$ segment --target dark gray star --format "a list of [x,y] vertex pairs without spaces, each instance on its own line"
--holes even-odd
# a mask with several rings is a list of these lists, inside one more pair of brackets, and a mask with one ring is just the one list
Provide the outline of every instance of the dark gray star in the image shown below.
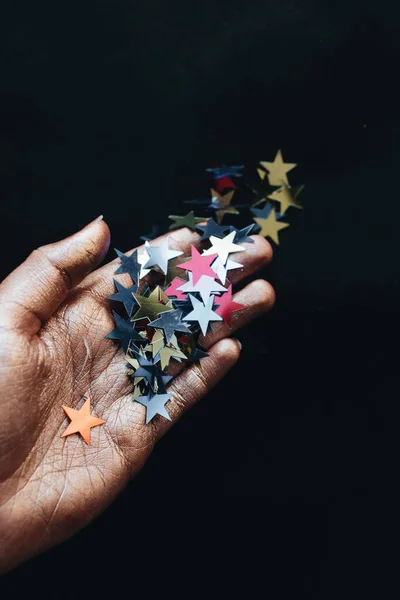
[[244,165],[238,166],[232,166],[222,165],[221,167],[211,168],[206,169],[206,171],[212,173],[216,180],[226,177],[231,177],[233,176],[238,177],[242,177],[243,174],[240,171],[244,169]]
[[119,340],[119,342],[124,351],[125,355],[127,353],[130,346],[130,341],[134,344],[142,343],[148,341],[143,338],[139,334],[135,328],[130,320],[126,320],[121,317],[114,311],[112,311],[116,326],[117,327],[106,336],[107,339]]
[[[255,217],[262,219],[267,219],[273,207],[272,203],[268,202],[267,201],[263,209],[253,208],[251,208],[251,211]],[[279,213],[278,211],[275,212],[276,218],[277,220],[281,219],[284,215],[283,213]]]
[[161,314],[159,318],[149,323],[149,325],[155,328],[163,329],[165,336],[167,344],[169,344],[174,333],[176,331],[187,333],[191,332],[190,331],[186,324],[182,323],[181,318],[184,311],[177,309],[172,311],[166,312]]
[[240,230],[231,225],[230,228],[230,232],[235,231],[235,234],[234,243],[239,244],[244,242],[253,243],[254,243],[254,241],[249,235],[255,228],[255,223],[252,224]]
[[150,392],[145,396],[139,396],[134,400],[146,408],[146,425],[158,414],[171,421],[171,418],[165,408],[165,404],[171,400],[172,396],[169,394],[154,394]]
[[114,278],[114,283],[118,292],[109,297],[110,300],[112,300],[123,303],[127,313],[129,317],[132,315],[133,307],[138,305],[136,301],[131,292],[138,293],[138,285],[135,284],[128,288],[125,287]]
[[212,236],[221,238],[225,238],[227,227],[219,226],[212,217],[208,221],[206,225],[196,225],[196,229],[200,230],[203,234],[201,240],[202,241],[208,240]]
[[151,241],[160,236],[163,232],[162,228],[159,224],[155,225],[153,223],[151,232],[148,233],[143,235],[138,238],[144,241]]
[[159,387],[161,382],[161,387],[165,387],[165,383],[162,378],[165,377],[165,373],[158,367],[154,359],[149,359],[136,352],[135,353],[140,366],[134,373],[132,377],[144,377],[154,391],[155,385],[156,380]]
[[140,272],[142,267],[138,261],[137,250],[136,250],[129,256],[127,256],[123,253],[116,249],[115,251],[120,259],[121,260],[121,264],[115,272],[115,274],[119,274],[128,273],[131,277],[134,283],[138,284]]

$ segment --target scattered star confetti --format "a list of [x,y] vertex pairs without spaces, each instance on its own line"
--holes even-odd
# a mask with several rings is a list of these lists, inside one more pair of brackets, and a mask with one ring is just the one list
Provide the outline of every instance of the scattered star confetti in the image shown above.
[[115,274],[121,274],[128,273],[130,276],[133,282],[137,284],[139,281],[139,277],[141,269],[141,265],[138,261],[138,251],[136,250],[129,256],[127,256],[118,250],[116,248],[115,251],[120,259],[121,260],[121,264],[115,272]]
[[[261,227],[260,235],[264,237],[270,237],[275,243],[279,245],[279,241],[278,232],[290,226],[288,223],[279,221],[276,217],[276,213],[275,209],[270,207],[267,204],[264,210],[265,210],[265,217],[263,216],[254,217],[254,221]],[[258,209],[252,209],[253,211]]]
[[[189,364],[194,363],[201,368],[201,360],[209,355],[198,344],[200,333],[205,336],[214,322],[223,322],[231,328],[233,314],[247,307],[233,300],[232,283],[228,280],[230,271],[244,267],[234,259],[235,253],[246,251],[245,243],[255,243],[251,235],[257,232],[279,244],[279,232],[290,225],[280,220],[290,207],[302,208],[297,198],[304,186],[290,186],[287,175],[297,165],[283,162],[282,154],[279,150],[273,162],[260,162],[257,183],[240,190],[230,178],[243,176],[243,166],[223,166],[208,169],[214,180],[211,191],[211,200],[196,200],[183,203],[201,206],[201,211],[215,216],[209,218],[197,216],[194,209],[184,215],[171,215],[170,231],[186,226],[201,233],[200,246],[191,246],[190,254],[170,248],[168,235],[150,244],[162,231],[154,225],[151,233],[141,237],[146,243],[128,256],[116,250],[120,262],[114,274],[128,273],[134,285],[126,287],[114,279],[116,291],[109,299],[119,303],[127,318],[113,311],[115,327],[106,337],[116,341],[124,352],[126,364],[125,371],[133,388],[128,400],[142,404],[146,410],[146,424],[159,417],[171,420],[165,405],[172,399],[166,388],[172,377],[168,372],[172,367],[171,360]],[[75,415],[63,436],[77,431],[90,440],[90,427],[78,429]],[[94,419],[90,426],[101,425],[90,414],[90,405],[87,400],[85,418]],[[69,409],[71,416],[84,410]],[[232,199],[238,195],[239,201],[232,205]],[[250,224],[245,221],[246,215],[254,221]],[[248,187],[256,194],[251,199]],[[221,225],[223,219],[227,219],[227,224]]]
[[109,297],[110,300],[112,300],[123,303],[128,316],[131,316],[133,309],[137,304],[135,299],[132,294],[138,292],[138,285],[134,284],[132,287],[126,288],[114,278],[114,282],[117,292]]
[[90,432],[91,428],[104,424],[106,421],[102,419],[95,417],[90,414],[90,397],[88,397],[82,407],[78,410],[62,405],[63,409],[70,419],[71,421],[67,428],[60,437],[65,437],[78,432],[89,446],[90,444],[91,437]]
[[289,186],[289,182],[287,177],[287,173],[294,169],[298,164],[284,163],[281,151],[279,150],[273,162],[260,162],[261,166],[268,171],[268,178],[270,185],[276,186],[280,186],[284,185]]
[[170,225],[169,230],[172,230],[184,227],[187,227],[193,230],[195,230],[198,223],[202,222],[207,221],[207,218],[199,217],[195,217],[194,211],[190,211],[186,216],[180,216],[170,215],[168,219],[175,221],[174,223]]
[[168,269],[168,261],[179,256],[183,254],[183,251],[174,250],[169,248],[169,239],[170,238],[166,237],[159,246],[146,246],[146,250],[149,256],[149,259],[145,265],[146,268],[155,266],[156,265],[160,268],[163,273],[166,274]]
[[176,331],[187,333],[189,332],[187,325],[181,322],[182,310],[177,309],[163,313],[157,320],[152,321],[149,325],[157,329],[162,329],[164,333],[167,344],[169,344],[173,335]]
[[171,400],[172,396],[169,394],[153,394],[150,390],[146,396],[140,396],[134,399],[140,404],[146,408],[146,424],[148,424],[156,415],[160,415],[170,421],[171,419],[164,405]]
[[134,297],[139,307],[139,308],[131,319],[135,321],[143,319],[147,319],[150,321],[154,321],[161,313],[173,310],[173,308],[165,305],[160,302],[160,289],[158,285],[150,294],[148,297],[143,296],[139,294],[133,294]]
[[232,284],[227,289],[227,293],[220,296],[217,300],[218,308],[214,311],[219,315],[220,315],[228,326],[231,326],[232,314],[247,307],[232,300]]
[[198,300],[191,294],[189,294],[193,309],[184,319],[184,320],[197,322],[199,325],[203,334],[206,335],[210,321],[222,321],[222,317],[212,310],[214,302],[214,296],[210,296],[206,304]]
[[192,257],[190,261],[177,265],[180,268],[191,272],[193,283],[195,285],[202,276],[207,275],[213,277],[214,273],[210,266],[213,261],[217,256],[217,254],[212,254],[208,256],[201,255],[194,245],[191,249],[191,255]]
[[228,233],[228,235],[221,239],[214,236],[210,236],[210,241],[212,245],[209,249],[204,251],[203,255],[207,256],[217,253],[224,266],[226,264],[229,254],[245,250],[244,248],[232,242],[235,236],[235,232]]

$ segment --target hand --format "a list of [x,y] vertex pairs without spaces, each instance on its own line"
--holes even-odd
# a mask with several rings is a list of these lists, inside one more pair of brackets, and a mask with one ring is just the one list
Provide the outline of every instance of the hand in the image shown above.
[[[173,399],[166,405],[173,422],[158,416],[148,425],[144,424],[145,407],[131,400],[132,386],[127,377],[123,352],[110,340],[104,338],[114,327],[107,297],[114,292],[113,276],[118,260],[93,271],[105,256],[109,246],[109,228],[103,220],[96,220],[76,234],[62,241],[39,248],[0,285],[0,571],[8,570],[29,557],[71,536],[107,507],[145,463],[155,444],[186,411],[215,385],[238,360],[240,349],[237,342],[227,337],[233,332],[223,323],[214,323],[212,334],[198,341],[210,354],[201,363],[202,368],[192,365],[176,375],[167,388]],[[273,289],[265,280],[251,282],[234,299],[248,307],[233,315],[232,328],[237,329],[271,307],[274,300]],[[91,399],[91,413],[107,422],[91,431],[91,446],[87,446],[79,434],[60,438],[69,421],[60,405],[80,408],[82,397],[89,392]],[[230,273],[232,284],[250,275],[271,260],[272,248],[264,238],[254,235],[254,244],[244,244],[245,251],[233,257],[245,267]],[[199,244],[199,236],[186,228],[170,234],[170,246],[190,254],[190,244]],[[118,277],[124,285],[132,284],[128,275]]]

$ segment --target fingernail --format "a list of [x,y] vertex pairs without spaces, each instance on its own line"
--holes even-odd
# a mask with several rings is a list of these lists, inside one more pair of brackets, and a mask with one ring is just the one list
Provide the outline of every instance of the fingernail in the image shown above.
[[98,216],[96,219],[95,219],[86,225],[86,227],[92,226],[91,225],[101,221],[103,220],[103,215]]
[[237,344],[238,345],[240,350],[242,350],[242,345],[240,341],[236,338],[232,338]]

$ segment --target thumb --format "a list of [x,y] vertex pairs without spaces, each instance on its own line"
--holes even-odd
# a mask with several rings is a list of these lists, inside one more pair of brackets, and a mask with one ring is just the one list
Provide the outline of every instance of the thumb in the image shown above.
[[37,333],[41,326],[55,311],[66,297],[70,289],[77,285],[83,278],[99,264],[108,251],[110,240],[109,228],[101,216],[80,231],[61,241],[43,246],[33,251],[26,261],[11,273],[0,286],[0,328],[21,330],[31,335]]

